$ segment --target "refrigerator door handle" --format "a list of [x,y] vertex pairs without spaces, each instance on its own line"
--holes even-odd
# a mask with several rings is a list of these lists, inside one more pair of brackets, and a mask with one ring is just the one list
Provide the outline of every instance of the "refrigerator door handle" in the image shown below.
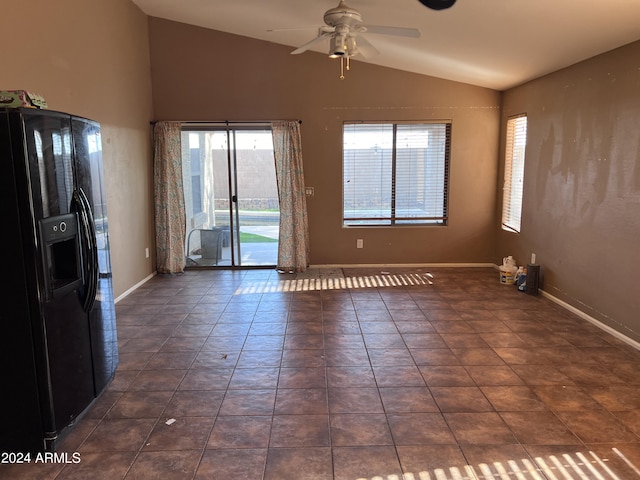
[[85,193],[81,187],[78,192],[83,203],[83,208],[86,217],[88,236],[88,242],[90,253],[90,262],[89,269],[91,277],[90,290],[85,301],[85,311],[88,312],[92,309],[96,299],[99,277],[98,249],[95,224],[90,204]]
[[97,291],[98,276],[99,274],[97,244],[94,220],[88,200],[84,191],[81,189],[74,191],[73,197],[78,209],[78,213],[80,220],[82,236],[83,266],[83,270],[85,277],[85,298],[83,304],[83,308],[85,312],[89,312],[92,308],[95,302],[95,298]]

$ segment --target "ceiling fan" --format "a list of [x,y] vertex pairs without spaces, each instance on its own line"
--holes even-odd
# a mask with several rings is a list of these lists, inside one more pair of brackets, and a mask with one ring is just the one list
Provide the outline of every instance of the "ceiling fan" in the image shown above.
[[369,58],[380,53],[362,34],[367,33],[398,36],[404,37],[417,38],[421,35],[418,29],[412,28],[397,27],[376,25],[367,25],[362,22],[362,16],[359,11],[345,4],[343,0],[340,0],[338,6],[327,10],[324,15],[325,26],[320,27],[318,36],[310,41],[291,52],[291,54],[300,54],[328,39],[330,44],[329,51],[330,58],[341,58],[341,73],[340,78],[344,80],[344,69],[349,70],[350,66],[350,58],[359,54],[365,58]]

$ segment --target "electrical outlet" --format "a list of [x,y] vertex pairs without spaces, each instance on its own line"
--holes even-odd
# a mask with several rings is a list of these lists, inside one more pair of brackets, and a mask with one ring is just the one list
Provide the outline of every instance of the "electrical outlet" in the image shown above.
[[358,249],[362,249],[363,247],[363,239],[357,239],[357,247]]
[[311,197],[315,196],[314,195],[314,187],[305,187],[305,195]]

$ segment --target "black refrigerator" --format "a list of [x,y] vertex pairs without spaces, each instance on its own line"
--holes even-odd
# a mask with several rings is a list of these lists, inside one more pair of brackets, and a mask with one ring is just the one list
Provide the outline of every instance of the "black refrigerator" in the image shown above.
[[113,378],[118,361],[115,313],[109,250],[108,223],[102,173],[102,148],[99,124],[90,120],[58,112],[28,108],[0,108],[0,245],[2,254],[0,294],[0,451],[17,453],[54,451],[66,434]]

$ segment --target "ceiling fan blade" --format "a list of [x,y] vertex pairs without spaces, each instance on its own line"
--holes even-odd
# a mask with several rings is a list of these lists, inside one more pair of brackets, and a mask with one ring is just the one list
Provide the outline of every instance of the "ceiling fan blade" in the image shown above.
[[377,25],[361,25],[362,31],[369,33],[387,35],[399,36],[413,38],[420,38],[420,31],[414,28],[397,27]]
[[355,40],[358,53],[359,53],[365,58],[371,58],[381,53],[362,35],[358,35]]
[[301,46],[295,50],[290,53],[294,55],[302,53],[306,51],[324,40],[333,34],[330,32],[325,32],[320,35],[312,40]]
[[313,26],[306,26],[291,28],[277,28],[267,29],[267,32],[286,32],[316,29],[319,31],[319,34],[334,30],[326,26],[319,26],[315,25]]

